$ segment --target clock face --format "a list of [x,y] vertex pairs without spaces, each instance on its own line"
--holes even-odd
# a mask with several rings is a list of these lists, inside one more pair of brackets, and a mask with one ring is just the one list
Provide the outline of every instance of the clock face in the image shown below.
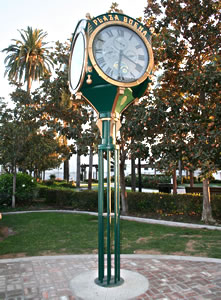
[[86,58],[86,37],[84,29],[85,25],[86,26],[85,22],[87,21],[83,20],[81,21],[80,21],[75,31],[71,47],[71,52],[69,64],[69,85],[72,92],[73,93],[77,92],[79,89],[81,85],[85,75]]
[[107,76],[106,79],[110,78],[113,82],[124,83],[131,87],[135,83],[146,74],[148,68],[149,62],[149,55],[147,46],[141,37],[133,30],[125,26],[115,25],[111,25],[105,27],[96,34],[93,41],[92,48],[93,58],[95,62],[94,67],[98,66],[102,73]]

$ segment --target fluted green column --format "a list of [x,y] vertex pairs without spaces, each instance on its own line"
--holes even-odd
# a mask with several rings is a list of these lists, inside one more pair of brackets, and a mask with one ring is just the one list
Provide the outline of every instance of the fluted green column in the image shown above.
[[[109,117],[101,117],[102,125],[102,143],[98,146],[99,166],[98,203],[98,278],[94,281],[98,284],[107,287],[117,286],[123,283],[123,280],[120,276],[120,201],[119,178],[119,148],[116,144],[116,119]],[[113,207],[114,214],[112,214],[111,183],[111,159],[114,159],[114,209]],[[107,181],[106,198],[104,194],[104,155],[106,159]],[[104,225],[104,201],[105,197],[107,202],[106,205],[107,209],[106,214],[106,244],[105,246]],[[112,268],[112,245],[114,249],[113,253],[114,257],[113,262],[114,266]],[[114,228],[114,232],[112,229],[112,216],[114,216],[113,224]],[[106,261],[105,258],[105,247],[106,249]],[[114,270],[114,274],[112,274],[112,269]],[[106,270],[104,269],[106,264]]]

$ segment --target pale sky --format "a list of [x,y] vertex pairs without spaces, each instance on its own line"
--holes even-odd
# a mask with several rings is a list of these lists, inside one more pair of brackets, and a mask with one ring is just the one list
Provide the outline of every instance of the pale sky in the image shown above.
[[113,2],[117,2],[119,4],[118,8],[122,9],[125,14],[135,18],[144,16],[144,9],[147,4],[147,0],[135,0],[137,1],[122,0],[74,0],[0,0],[0,97],[4,97],[7,101],[10,99],[9,94],[12,90],[8,83],[7,77],[4,77],[5,68],[4,61],[6,54],[1,52],[1,50],[8,47],[12,43],[11,39],[20,39],[20,35],[17,30],[25,29],[29,26],[34,29],[36,28],[44,30],[42,31],[49,33],[45,41],[49,42],[58,40],[63,42],[70,38],[78,21],[85,18],[86,13],[90,13],[94,17],[107,12]]

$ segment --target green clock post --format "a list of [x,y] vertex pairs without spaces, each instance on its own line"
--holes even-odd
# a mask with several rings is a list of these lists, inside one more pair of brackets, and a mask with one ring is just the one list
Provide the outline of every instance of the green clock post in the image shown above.
[[[92,19],[82,20],[78,23],[73,36],[69,65],[69,83],[70,89],[77,99],[83,98],[91,105],[98,115],[97,125],[101,133],[102,141],[98,148],[99,175],[98,198],[98,277],[95,281],[99,285],[107,287],[120,285],[124,282],[120,275],[120,198],[119,175],[119,147],[116,143],[116,137],[120,126],[120,115],[131,103],[144,95],[150,81],[150,77],[153,67],[153,55],[151,45],[151,36],[150,31],[146,27],[136,20],[128,16],[121,14],[104,14]],[[114,159],[114,207],[112,207],[111,194],[111,156],[112,152]],[[107,184],[106,195],[107,203],[106,205],[107,209],[104,213],[104,201],[105,197],[104,180],[104,175],[105,161],[104,156],[106,156]],[[114,237],[111,236],[111,224],[112,218],[114,221]],[[105,233],[104,226],[106,216],[106,245],[105,242]],[[114,253],[112,254],[111,249],[114,244]],[[112,256],[114,255],[113,266],[112,270]],[[108,250],[105,257],[105,247]]]

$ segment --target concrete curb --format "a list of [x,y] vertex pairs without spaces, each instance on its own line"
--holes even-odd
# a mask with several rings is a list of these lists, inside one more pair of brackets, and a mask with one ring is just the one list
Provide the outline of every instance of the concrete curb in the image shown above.
[[[199,262],[212,263],[216,263],[221,264],[221,259],[202,257],[183,256],[169,255],[159,255],[139,254],[121,254],[121,258],[124,259],[144,259],[165,260],[171,260],[186,261]],[[66,255],[44,256],[37,256],[17,258],[4,259],[0,259],[0,264],[2,263],[19,262],[36,261],[53,260],[71,259],[80,258],[91,259],[95,259],[98,257],[97,254],[79,254],[75,255]]]
[[[150,224],[155,224],[168,226],[185,228],[200,229],[216,230],[220,230],[221,232],[221,226],[203,225],[187,223],[168,221],[161,220],[157,220],[146,218],[142,218],[127,216],[121,216],[121,219],[124,220],[133,221]],[[40,210],[38,211],[26,211],[10,212],[2,213],[2,215],[19,214],[30,213],[49,212],[67,213],[82,214],[86,214],[96,216],[98,216],[98,213],[94,212],[81,211],[69,210]]]

